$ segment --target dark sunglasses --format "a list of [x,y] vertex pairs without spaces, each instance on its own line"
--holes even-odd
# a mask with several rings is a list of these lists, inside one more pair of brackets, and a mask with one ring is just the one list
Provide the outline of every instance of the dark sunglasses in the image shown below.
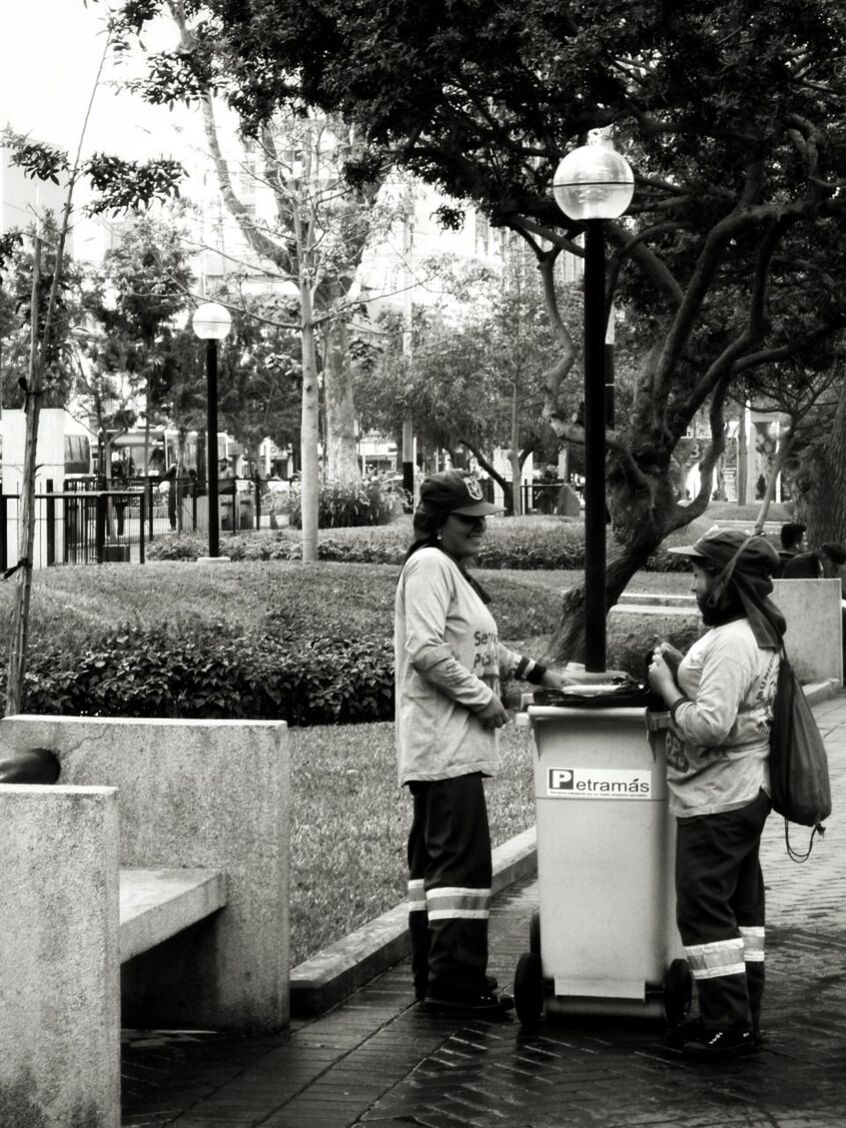
[[459,522],[469,529],[474,528],[479,528],[484,529],[486,526],[486,521],[484,516],[472,516],[456,513],[452,514]]

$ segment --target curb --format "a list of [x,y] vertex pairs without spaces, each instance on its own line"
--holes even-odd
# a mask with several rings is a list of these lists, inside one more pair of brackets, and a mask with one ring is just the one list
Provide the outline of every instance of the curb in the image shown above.
[[803,690],[808,703],[812,705],[825,701],[841,693],[844,687],[837,679],[827,679],[819,682],[810,683],[803,685]]
[[[313,1017],[324,1012],[383,971],[404,959],[410,952],[408,933],[408,909],[403,902],[300,964],[291,971],[290,984],[291,1017],[300,1018]],[[536,830],[533,826],[492,851],[493,868],[492,895],[496,895],[516,882],[535,874],[537,861]]]

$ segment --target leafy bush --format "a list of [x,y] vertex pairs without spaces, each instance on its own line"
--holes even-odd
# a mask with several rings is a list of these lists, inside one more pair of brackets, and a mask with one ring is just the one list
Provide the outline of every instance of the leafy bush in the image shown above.
[[[56,713],[137,716],[286,718],[295,725],[391,720],[393,603],[399,566],[389,565],[247,561],[229,566],[208,568],[161,564],[45,569],[35,573],[26,711]],[[580,573],[481,572],[503,640],[529,656],[542,657],[558,620],[562,590],[581,580]],[[659,622],[654,615],[636,626],[630,615],[610,615],[608,627],[608,665],[641,675],[644,649],[655,632],[672,637],[687,621]],[[651,590],[682,591],[690,585],[687,576],[662,577],[642,573],[633,585]],[[0,585],[0,614],[11,604],[12,588]],[[0,691],[4,685],[5,663],[0,664]]]
[[[231,536],[224,534],[220,542],[220,553],[235,561],[250,560],[301,560],[301,545],[296,537],[280,530],[268,532],[242,532]],[[147,543],[146,556],[149,561],[180,561],[193,562],[208,554],[208,538],[205,534],[193,533],[171,533],[158,536]]]
[[[237,637],[211,624],[185,633],[161,627],[128,626],[106,634],[99,642],[74,655],[58,650],[40,651],[32,657],[26,679],[24,708],[26,712],[94,716],[284,719],[293,725],[330,724],[385,720],[393,717],[393,653],[391,640],[378,636],[351,638],[312,636],[290,640]],[[0,688],[5,694],[5,671],[0,677]]]
[[[478,560],[478,567],[485,569],[580,571],[584,568],[584,527],[582,521],[554,517],[499,518],[489,521],[486,541]],[[342,563],[380,564],[401,564],[412,538],[410,518],[395,518],[388,524],[364,526],[322,527],[319,533],[318,554],[320,560]],[[271,531],[246,532],[221,538],[221,552],[235,560],[301,560],[300,534],[294,526],[292,517],[292,527]],[[207,553],[207,539],[197,534],[159,536],[148,544],[147,554],[150,560],[194,560]],[[668,553],[663,546],[644,565],[645,571],[678,572],[688,569],[684,559]],[[687,543],[710,526],[710,522],[697,522],[690,528],[667,542]]]
[[[335,480],[325,481],[320,484],[319,497],[318,523],[320,528],[355,527],[387,524],[402,513],[406,499],[405,491],[386,475],[372,475],[353,484]],[[301,495],[301,482],[294,482],[279,506],[281,512],[287,512],[292,528],[302,528]]]

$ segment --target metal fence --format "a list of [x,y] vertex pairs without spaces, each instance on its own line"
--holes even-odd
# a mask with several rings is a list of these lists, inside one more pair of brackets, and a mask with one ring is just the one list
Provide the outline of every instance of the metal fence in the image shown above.
[[[208,501],[205,489],[189,478],[179,482],[132,478],[125,489],[99,489],[95,479],[68,480],[62,492],[37,493],[35,500],[35,536],[32,561],[35,567],[116,562],[145,562],[147,544],[156,537],[176,530],[205,533],[208,529]],[[219,515],[221,530],[233,534],[262,525],[262,483],[249,479],[223,479],[220,484]],[[19,496],[0,493],[0,572],[15,566],[19,558]]]
[[[33,566],[40,567],[58,565],[132,560],[143,563],[145,558],[146,499],[142,491],[112,491],[80,492],[74,491],[37,494],[35,500],[35,533],[33,549]],[[19,519],[20,501],[19,496],[0,494],[0,571],[17,565],[19,558]]]

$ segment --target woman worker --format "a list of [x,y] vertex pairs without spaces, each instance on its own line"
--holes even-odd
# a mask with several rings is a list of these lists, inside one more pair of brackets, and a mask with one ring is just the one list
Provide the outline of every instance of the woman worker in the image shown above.
[[557,689],[566,683],[563,676],[509,650],[499,642],[496,623],[488,608],[489,598],[466,568],[482,547],[486,517],[498,508],[484,500],[478,480],[459,470],[434,474],[421,484],[419,505],[414,515],[414,539],[405,560],[397,588],[395,630],[397,751],[400,785],[408,785],[413,801],[413,818],[408,845],[409,879],[409,922],[415,995],[429,1007],[501,1018],[514,1005],[510,997],[497,994],[495,982],[487,975],[489,902],[492,872],[491,847],[482,778],[495,774],[498,766],[498,731],[510,718],[500,698],[500,680],[512,676]]
[[720,1057],[748,1053],[757,1049],[764,978],[764,886],[759,860],[760,837],[770,808],[768,763],[770,727],[785,620],[769,597],[780,562],[776,551],[763,537],[747,537],[739,531],[712,529],[690,547],[668,550],[688,557],[694,569],[693,589],[707,630],[672,671],[679,654],[663,644],[655,649],[649,671],[650,685],[664,698],[672,717],[667,739],[667,774],[671,810],[677,818],[676,875],[677,922],[698,995],[699,1017],[671,1034],[687,1057]]

